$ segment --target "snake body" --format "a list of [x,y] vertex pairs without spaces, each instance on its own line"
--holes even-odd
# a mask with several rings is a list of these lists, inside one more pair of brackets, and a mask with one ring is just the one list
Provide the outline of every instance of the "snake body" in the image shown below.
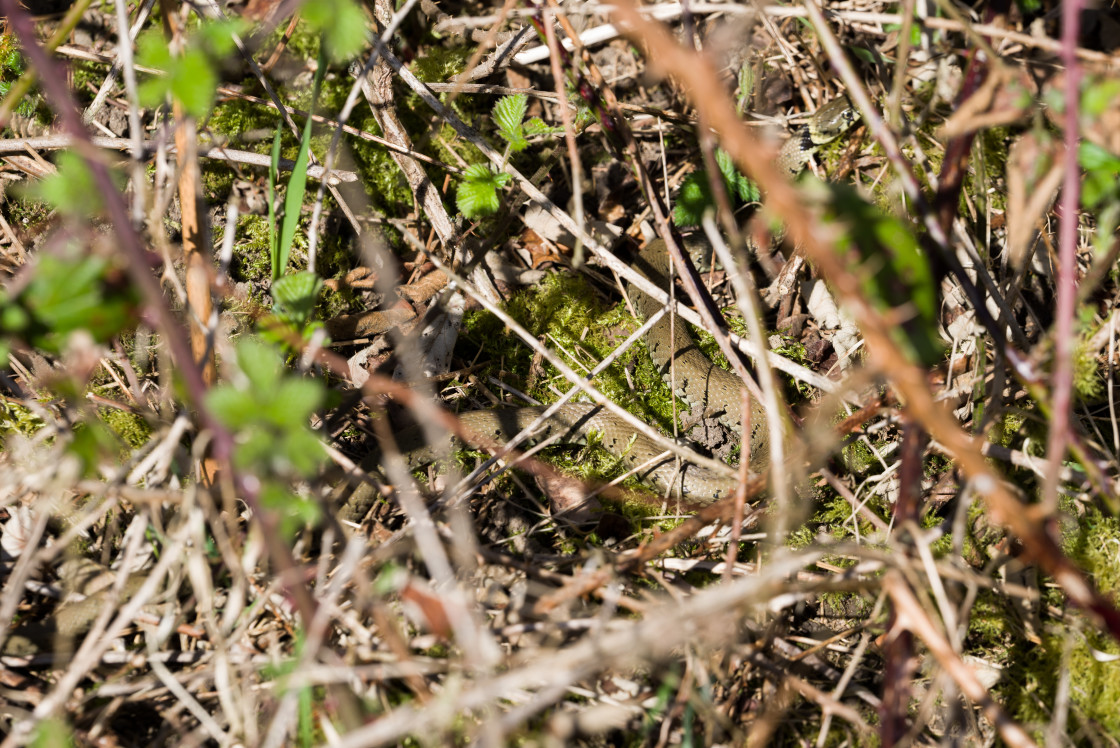
[[[562,406],[533,438],[541,441],[559,434],[558,442],[584,442],[591,431],[600,433],[602,447],[637,470],[637,476],[664,494],[696,504],[710,504],[733,493],[737,480],[694,465],[677,468],[677,460],[661,447],[598,405],[583,403],[569,403]],[[738,434],[742,422],[740,380],[704,356],[683,324],[672,326],[668,317],[664,317],[648,332],[647,341],[652,359],[671,388],[693,408],[719,417],[723,424]],[[858,112],[846,98],[838,98],[818,110],[780,151],[777,166],[793,175],[799,173],[817,149],[843,135],[858,119]],[[545,410],[543,406],[507,409],[470,411],[458,415],[466,429],[497,441],[506,441],[533,423]],[[669,259],[663,240],[651,241],[640,254],[636,268],[661,288],[669,287]],[[750,468],[761,470],[768,461],[769,450],[765,412],[760,404],[751,399]],[[436,452],[432,445],[423,445],[419,430],[402,433],[398,445],[412,468],[431,461]],[[638,314],[646,320],[661,309],[661,303],[631,285],[628,292]]]

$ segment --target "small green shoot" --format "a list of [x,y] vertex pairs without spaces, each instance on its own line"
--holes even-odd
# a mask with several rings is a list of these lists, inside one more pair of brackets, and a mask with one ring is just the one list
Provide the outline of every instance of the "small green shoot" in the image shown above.
[[511,174],[493,172],[489,166],[484,164],[476,164],[467,168],[464,173],[464,178],[457,189],[456,200],[457,207],[466,218],[473,220],[495,214],[500,204],[498,190],[504,188],[512,179]]
[[[314,80],[310,111],[301,137],[300,146],[288,183],[285,196],[283,220],[278,239],[273,233],[270,237],[274,251],[272,255],[272,280],[275,281],[283,275],[287,267],[290,251],[299,222],[300,210],[306,190],[310,143],[312,131],[314,107],[319,95],[325,69],[325,53],[320,49],[319,63]],[[275,191],[275,182],[271,180],[278,172],[279,150],[279,130],[284,126],[279,124],[277,136],[274,140],[270,171],[270,199]],[[275,221],[270,204],[270,231],[275,232]]]
[[[271,292],[273,297],[275,314],[285,325],[293,325],[306,333],[317,298],[324,285],[315,273],[305,272],[286,275],[291,250],[299,224],[301,207],[306,193],[308,163],[313,120],[309,113],[301,138],[300,146],[285,193],[284,214],[278,231],[274,205],[279,171],[281,124],[274,138],[270,163],[268,192],[272,285]],[[313,85],[311,113],[318,98],[326,66],[326,53],[324,44],[320,49],[319,62]]]
[[[475,164],[466,169],[456,193],[456,204],[461,213],[467,218],[473,220],[492,215],[497,212],[500,205],[498,191],[510,183],[511,176],[502,172],[495,172],[486,164]],[[508,152],[518,153],[530,145],[528,138],[536,135],[559,132],[559,128],[551,128],[537,117],[525,122],[524,118],[528,108],[528,97],[523,94],[502,97],[491,110],[500,135],[508,143]]]

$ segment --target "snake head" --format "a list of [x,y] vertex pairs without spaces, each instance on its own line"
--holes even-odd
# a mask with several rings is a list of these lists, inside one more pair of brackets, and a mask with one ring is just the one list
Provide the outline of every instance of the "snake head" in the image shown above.
[[813,139],[816,144],[822,145],[835,139],[850,129],[860,118],[860,113],[847,96],[840,96],[819,109],[813,116],[810,123]]

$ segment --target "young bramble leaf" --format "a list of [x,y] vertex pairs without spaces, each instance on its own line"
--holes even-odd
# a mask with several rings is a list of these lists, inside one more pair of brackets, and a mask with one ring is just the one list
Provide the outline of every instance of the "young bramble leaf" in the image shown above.
[[273,282],[271,291],[275,304],[275,311],[287,317],[301,327],[309,321],[323,284],[318,275],[308,272],[289,274]]
[[219,21],[208,21],[188,37],[180,55],[173,55],[160,31],[150,30],[138,39],[137,64],[164,71],[165,75],[149,78],[139,86],[140,102],[150,107],[160,106],[168,95],[178,100],[189,114],[197,118],[204,118],[211,108],[218,81],[217,68],[235,49],[234,37],[249,27],[243,18]]
[[463,215],[471,220],[495,214],[500,204],[498,191],[512,180],[509,174],[492,172],[488,165],[477,164],[469,167],[464,173],[464,180],[457,189],[456,200],[457,206]]
[[534,117],[525,123],[524,130],[526,137],[529,137],[562,132],[562,128],[554,128],[549,126],[538,117]]
[[529,145],[525,137],[522,123],[528,107],[528,101],[526,93],[502,97],[493,108],[493,115],[501,136],[508,142],[512,151],[519,152]]
[[690,174],[682,184],[674,205],[673,220],[676,225],[682,227],[691,227],[699,224],[705,210],[714,205],[714,200],[707,178],[706,173],[701,171]]

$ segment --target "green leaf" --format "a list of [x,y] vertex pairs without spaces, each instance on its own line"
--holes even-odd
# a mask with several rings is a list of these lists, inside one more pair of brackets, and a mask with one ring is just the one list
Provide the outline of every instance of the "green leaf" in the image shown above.
[[223,384],[207,393],[206,403],[213,415],[236,434],[235,463],[243,469],[251,470],[262,476],[289,478],[312,475],[320,466],[325,456],[321,443],[309,425],[309,416],[323,404],[325,392],[320,382],[290,374],[281,365],[280,350],[252,337],[237,343],[237,360],[246,380]]
[[294,429],[288,431],[283,444],[283,453],[294,471],[303,477],[309,477],[315,474],[325,458],[325,452],[318,438],[305,427],[298,430]]
[[279,279],[286,270],[295,233],[299,223],[301,207],[306,190],[308,158],[310,139],[313,120],[308,116],[301,140],[300,148],[287,187],[284,203],[284,214],[279,238],[278,251],[273,257],[273,281]]
[[351,0],[310,0],[302,5],[301,14],[314,30],[322,31],[329,58],[336,63],[348,60],[364,48],[368,33],[366,17],[360,6]]
[[836,246],[844,254],[849,270],[860,279],[864,298],[886,316],[897,321],[892,328],[893,340],[910,359],[928,366],[936,365],[944,356],[938,330],[938,291],[929,264],[908,224],[865,202],[851,186],[829,183],[827,187],[833,197],[830,212],[834,220],[845,225],[848,230]]
[[282,372],[279,351],[254,338],[249,338],[240,342],[237,347],[238,366],[248,379],[254,397],[263,403],[272,400],[280,381]]
[[464,174],[464,180],[457,189],[456,202],[461,213],[470,220],[494,214],[500,205],[500,201],[497,192],[511,180],[511,176],[505,173],[493,173],[486,164],[476,164],[467,168]]
[[324,51],[320,49],[319,62],[314,81],[310,111],[302,134],[300,146],[287,187],[284,205],[284,216],[279,239],[279,251],[272,256],[273,282],[285,273],[300,214],[300,210],[306,190],[309,151],[313,122],[312,116],[319,93],[326,64]]
[[207,53],[216,61],[233,54],[236,49],[236,43],[234,37],[243,34],[252,27],[247,20],[239,17],[232,17],[227,19],[209,21],[201,25],[192,38],[197,38],[202,44]]
[[152,29],[141,37],[138,46],[137,64],[163,70],[167,75],[149,78],[139,88],[140,101],[143,105],[153,108],[164,103],[165,98],[169,95],[179,100],[188,114],[198,118],[204,118],[211,106],[218,79],[211,60],[203,49],[191,44],[192,37],[188,39],[183,52],[179,57],[174,57],[160,34]]
[[173,57],[165,39],[160,31],[154,28],[150,28],[142,33],[137,40],[137,49],[136,60],[139,65],[166,71],[172,66]]
[[218,77],[212,61],[202,50],[195,48],[186,51],[173,65],[170,78],[172,96],[181,102],[186,112],[197,119],[204,119],[211,108],[218,83]]
[[290,377],[285,379],[276,392],[274,402],[281,403],[283,407],[282,411],[276,413],[273,422],[281,426],[290,426],[303,425],[315,410],[322,406],[324,398],[324,391],[320,384],[311,380],[294,377]]
[[258,405],[254,399],[245,396],[243,392],[232,386],[225,385],[211,389],[206,396],[206,406],[216,418],[232,430],[239,430],[254,422],[258,414]]
[[1085,171],[1081,192],[1081,206],[1088,210],[1094,210],[1111,200],[1120,199],[1120,159],[1107,150],[1088,141],[1079,142],[1078,154],[1079,164]]
[[856,57],[869,64],[873,65],[878,62],[877,56],[870,50],[865,47],[859,46],[848,46],[848,50]]
[[275,311],[294,322],[300,327],[305,326],[310,319],[323,284],[321,279],[314,273],[303,272],[286,275],[274,282],[271,291],[275,304]]
[[317,503],[295,495],[283,486],[271,481],[262,485],[261,496],[261,503],[264,508],[274,513],[279,519],[279,531],[285,540],[289,540],[304,527],[316,525],[322,516]]
[[57,718],[49,718],[38,722],[35,726],[29,744],[30,748],[72,748],[74,744],[72,731],[65,722]]
[[717,149],[715,155],[717,164],[725,181],[729,194],[737,195],[742,202],[747,203],[760,201],[760,191],[755,183],[739,171],[730,155],[722,149]]
[[[707,172],[702,170],[690,174],[683,183],[674,206],[674,224],[683,227],[693,226],[700,223],[705,211],[715,208],[715,202]],[[715,151],[716,162],[729,196],[744,203],[756,202],[760,200],[760,191],[754,182],[739,172],[729,154],[720,148]]]
[[493,115],[500,135],[509,142],[511,150],[515,152],[523,150],[529,144],[525,138],[522,123],[528,107],[528,98],[525,93],[502,97],[493,108]]
[[28,194],[35,199],[42,200],[61,213],[78,218],[87,218],[92,215],[101,213],[104,205],[101,192],[96,186],[92,173],[84,159],[72,151],[61,151],[56,158],[56,173],[27,188]]
[[537,136],[547,134],[558,133],[562,132],[562,128],[555,128],[548,125],[538,117],[533,117],[524,124],[524,132],[526,137]]
[[1087,140],[1083,140],[1079,142],[1078,153],[1078,160],[1082,168],[1086,170],[1100,170],[1115,173],[1120,170],[1120,158],[1103,148]]
[[31,344],[54,352],[60,351],[69,335],[76,330],[86,330],[98,343],[109,340],[134,322],[138,301],[131,284],[124,283],[120,273],[105,258],[65,256],[43,253],[39,258],[30,281],[17,298],[10,300],[0,300],[0,330],[7,334],[23,337]]
[[698,225],[707,209],[714,207],[714,201],[705,171],[692,172],[682,184],[674,206],[673,219],[676,226],[687,227]]

